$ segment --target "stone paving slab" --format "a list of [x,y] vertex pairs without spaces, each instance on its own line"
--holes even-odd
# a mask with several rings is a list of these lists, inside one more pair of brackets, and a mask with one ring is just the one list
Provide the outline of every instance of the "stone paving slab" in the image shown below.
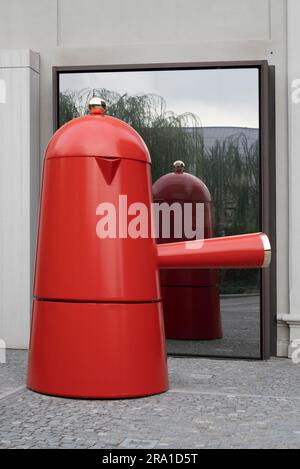
[[26,365],[26,351],[9,351],[7,365],[0,365],[0,448],[117,448],[121,450],[125,448],[259,448],[300,448],[300,367],[284,359],[274,359],[267,362],[261,362],[174,358],[169,358],[169,365],[171,390],[162,395],[139,399],[117,400],[81,400],[58,398],[38,394],[19,387],[24,385]]
[[6,359],[7,357],[6,364],[0,363],[0,397],[14,391],[18,388],[25,385],[24,374],[25,366],[26,368],[27,352],[25,351],[6,351]]

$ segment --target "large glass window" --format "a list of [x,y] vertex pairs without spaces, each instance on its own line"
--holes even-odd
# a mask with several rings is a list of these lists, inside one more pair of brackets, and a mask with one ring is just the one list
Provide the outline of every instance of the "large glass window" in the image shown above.
[[[87,113],[87,102],[94,94],[103,97],[107,103],[107,113],[126,121],[140,133],[147,145],[151,154],[153,182],[165,174],[172,171],[174,160],[184,160],[186,171],[201,179],[207,185],[212,197],[214,236],[219,237],[261,231],[261,215],[260,72],[258,66],[240,67],[149,70],[64,70],[58,72],[57,123],[59,127],[73,118]],[[218,270],[223,337],[212,340],[190,340],[168,339],[168,351],[172,354],[261,358],[261,303],[261,272],[257,270]],[[194,307],[202,314],[210,314],[209,310],[204,311],[201,302]]]

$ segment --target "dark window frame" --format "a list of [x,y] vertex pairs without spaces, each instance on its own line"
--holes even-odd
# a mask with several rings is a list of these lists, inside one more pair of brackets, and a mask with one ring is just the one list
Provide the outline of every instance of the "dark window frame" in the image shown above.
[[[59,73],[102,72],[111,72],[148,71],[206,69],[230,69],[255,68],[259,70],[259,125],[261,165],[260,169],[261,219],[262,230],[269,236],[272,248],[272,260],[270,268],[262,271],[261,294],[261,321],[260,360],[265,360],[276,355],[277,334],[276,269],[276,193],[275,116],[275,67],[269,65],[266,60],[259,61],[231,61],[209,62],[172,63],[137,64],[78,66],[53,66],[53,130],[57,131],[59,124],[58,108],[59,104]],[[247,359],[247,357],[224,357],[214,357],[215,358]],[[198,357],[193,355],[194,359]]]

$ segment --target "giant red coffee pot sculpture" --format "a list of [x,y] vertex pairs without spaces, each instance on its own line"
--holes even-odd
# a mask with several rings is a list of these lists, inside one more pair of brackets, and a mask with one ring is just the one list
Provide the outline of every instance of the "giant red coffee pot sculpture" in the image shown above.
[[[160,276],[166,338],[171,339],[194,340],[207,340],[218,339],[222,337],[222,327],[220,309],[219,286],[218,271],[213,269],[161,269]],[[154,202],[163,207],[167,204],[173,216],[171,225],[168,233],[162,233],[163,223],[162,218],[158,218],[159,224],[158,243],[163,243],[187,240],[184,230],[185,224],[185,208],[188,203],[191,208],[191,224],[195,233],[197,225],[202,231],[202,237],[205,239],[213,237],[213,223],[211,194],[203,181],[191,174],[185,172],[185,163],[179,160],[174,162],[174,172],[163,175],[153,185],[153,194]],[[181,228],[179,235],[175,231],[174,213],[179,209],[179,221]],[[198,204],[202,205],[202,215],[199,221],[196,217]]]
[[[130,126],[115,118],[105,115],[105,103],[98,97],[90,101],[90,115],[72,120],[57,131],[47,147],[44,166],[39,226],[28,372],[28,387],[38,392],[55,395],[88,398],[117,398],[149,395],[167,391],[168,383],[164,329],[159,280],[159,268],[182,268],[261,267],[268,264],[268,238],[262,233],[235,237],[156,245],[150,225],[147,236],[128,236],[133,215],[142,204],[150,210],[152,199],[149,153],[142,139]],[[103,234],[108,225],[109,229],[106,238]],[[125,202],[129,208],[127,213],[123,206]]]

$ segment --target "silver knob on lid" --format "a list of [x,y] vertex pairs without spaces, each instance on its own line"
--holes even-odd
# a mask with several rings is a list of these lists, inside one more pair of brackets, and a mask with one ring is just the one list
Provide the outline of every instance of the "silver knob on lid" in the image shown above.
[[106,102],[100,97],[93,96],[89,101],[88,106],[90,115],[91,114],[104,114],[106,111]]

